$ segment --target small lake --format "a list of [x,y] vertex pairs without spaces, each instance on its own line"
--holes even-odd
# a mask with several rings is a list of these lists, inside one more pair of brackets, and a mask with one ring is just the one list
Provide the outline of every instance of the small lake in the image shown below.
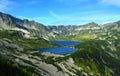
[[67,54],[75,52],[76,50],[77,49],[71,47],[77,45],[81,42],[71,41],[52,41],[53,43],[60,46],[61,47],[53,48],[41,48],[37,49],[38,51],[45,52],[49,52],[57,54]]

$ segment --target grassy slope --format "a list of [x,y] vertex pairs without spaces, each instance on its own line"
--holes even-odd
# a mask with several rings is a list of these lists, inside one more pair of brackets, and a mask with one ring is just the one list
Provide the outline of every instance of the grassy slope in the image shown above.
[[46,47],[44,48],[49,47],[54,47],[54,45],[51,45],[53,44],[41,38],[35,39],[31,39],[23,38],[22,34],[24,33],[17,31],[8,31],[2,30],[4,31],[0,31],[0,38],[2,39],[3,38],[7,38],[11,40],[15,43],[28,48],[32,49]]
[[[26,53],[30,51],[31,49],[31,53],[35,48],[40,48],[44,47],[45,48],[50,47],[54,47],[56,46],[52,45],[53,44],[41,38],[35,39],[29,39],[23,38],[22,34],[24,33],[17,31],[9,31],[3,30],[1,31],[0,32],[0,39],[2,39],[6,38],[10,40],[14,43],[18,44],[20,46],[25,48],[24,52],[26,52]],[[28,67],[23,67],[8,60],[1,57],[0,58],[0,75],[3,76],[32,76],[33,72],[32,74],[33,71],[31,70],[34,70]],[[34,74],[34,76],[39,76],[36,74]]]
[[0,26],[0,30],[3,30],[2,26],[1,28]]
[[[74,36],[69,36],[57,37],[54,39],[59,40],[59,39],[62,40],[68,40],[83,41],[80,45],[79,45],[75,47],[79,50],[77,51],[71,55],[73,58],[75,62],[75,64],[83,68],[83,72],[84,71],[88,73],[92,73],[96,76],[98,76],[98,72],[99,73],[103,76],[114,76],[119,75],[120,65],[120,38],[119,31],[114,30],[110,30],[106,32],[104,32],[104,30],[101,32],[95,31],[97,32],[92,31],[88,31],[84,30],[86,31],[80,31],[80,33]],[[112,54],[113,55],[117,55],[117,59],[116,57],[112,57],[108,52]],[[111,70],[112,68],[113,72]],[[103,40],[100,40],[101,39]],[[113,49],[114,48],[116,49]]]
[[75,41],[85,41],[95,39],[97,37],[93,34],[78,34],[74,36],[73,35],[69,36],[59,36],[61,37],[58,36],[54,38],[51,38],[51,40],[62,40]]
[[94,31],[90,32],[88,31],[90,30],[83,30],[81,31],[75,35],[63,36],[57,36],[53,38],[49,38],[52,40],[63,40],[76,41],[85,41],[95,39],[97,36],[92,32]]
[[[0,75],[3,76],[32,76],[33,72],[32,74],[32,69],[31,69],[28,67],[26,67],[20,66],[8,60],[1,57],[0,58]],[[38,76],[38,75],[34,73],[34,76]]]
[[[98,76],[98,72],[99,73],[103,76],[112,76],[116,75],[109,69],[114,69],[114,71],[116,74],[119,73],[120,67],[119,69],[120,65],[120,54],[119,49],[120,49],[119,45],[118,45],[120,41],[118,38],[118,40],[111,39],[114,38],[113,37],[111,38],[107,36],[109,35],[105,35],[104,37],[109,40],[110,39],[114,40],[113,41],[116,47],[117,51],[112,52],[117,54],[119,58],[118,59],[111,56],[107,53],[105,52],[109,50],[109,48],[106,48],[109,45],[107,41],[105,39],[104,41],[98,40],[92,40],[95,39],[93,34],[93,37],[90,37],[87,35],[88,36],[85,40],[85,33],[84,35],[84,36],[83,36],[79,34],[78,37],[76,34],[76,37],[73,37],[76,41],[77,39],[85,41],[81,44],[75,47],[79,50],[71,55],[73,58],[75,62],[75,64],[83,68],[83,72],[84,71],[88,73],[92,72],[96,76]],[[32,49],[40,47],[53,47],[53,45],[45,40],[40,38],[38,39],[27,39],[23,38],[20,32],[14,32],[10,33],[7,31],[1,31],[0,34],[0,38],[8,38],[10,39],[16,43],[20,45],[29,48],[27,49]],[[54,62],[51,57],[50,60],[46,59],[45,62],[49,63]],[[71,39],[72,37],[66,37],[66,39]],[[60,59],[61,62],[64,58],[62,58],[62,60]],[[105,49],[102,48],[102,46],[105,48]]]
[[[76,48],[79,50],[70,56],[74,57],[73,58],[75,62],[75,64],[83,68],[85,72],[90,73],[90,72],[94,73],[95,76],[98,76],[98,72],[99,73],[103,76],[116,76],[117,73],[118,75],[120,68],[120,59],[117,59],[111,56],[107,53],[104,51],[107,51],[107,48],[106,48],[109,44],[105,41],[96,40],[96,41],[94,40],[92,41],[87,41],[81,44],[76,46]],[[112,73],[110,69],[114,69],[114,74],[113,71]],[[104,50],[102,47],[103,45],[105,48]],[[119,50],[120,49],[116,50],[119,51]],[[120,57],[120,54],[118,54],[119,55]]]

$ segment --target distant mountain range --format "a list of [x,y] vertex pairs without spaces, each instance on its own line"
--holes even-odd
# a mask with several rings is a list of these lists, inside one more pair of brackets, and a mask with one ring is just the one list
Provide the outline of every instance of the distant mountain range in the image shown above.
[[86,24],[77,26],[73,25],[63,26],[65,25],[55,26],[46,26],[42,24],[35,21],[30,21],[26,19],[22,20],[13,16],[11,16],[11,15],[0,12],[0,28],[3,29],[14,30],[12,29],[16,30],[20,29],[30,32],[31,36],[37,36],[35,35],[45,38],[59,36],[65,36],[74,35],[78,34],[79,31],[84,30],[102,30],[100,29],[109,30],[113,30],[118,29],[116,30],[120,31],[120,21],[114,22],[115,23],[110,23],[102,25],[98,25],[97,23],[93,22]]

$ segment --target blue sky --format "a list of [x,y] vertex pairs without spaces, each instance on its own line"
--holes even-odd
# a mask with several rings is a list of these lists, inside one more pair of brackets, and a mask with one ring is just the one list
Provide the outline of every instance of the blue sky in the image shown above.
[[120,20],[120,0],[0,0],[0,11],[6,13],[7,13],[19,18],[24,19],[34,20],[38,22],[42,23],[46,25],[62,25],[60,24],[66,25],[73,24],[71,25],[76,25],[85,24],[91,22],[95,22],[101,24],[105,23],[112,22],[119,20]]

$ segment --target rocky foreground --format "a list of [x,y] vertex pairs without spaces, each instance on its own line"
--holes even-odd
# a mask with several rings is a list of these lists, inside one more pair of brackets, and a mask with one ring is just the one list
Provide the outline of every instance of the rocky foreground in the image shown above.
[[[25,66],[30,67],[34,69],[34,72],[38,73],[39,75],[46,76],[67,76],[72,75],[72,76],[76,75],[75,72],[77,71],[81,71],[79,70],[83,69],[75,65],[73,59],[71,58],[67,58],[69,59],[62,61],[64,62],[57,62],[57,61],[53,63],[54,62],[49,61],[51,60],[51,58],[56,60],[63,57],[64,59],[64,56],[62,55],[58,55],[50,53],[44,52],[45,53],[40,53],[35,51],[31,51],[26,53],[24,52],[24,48],[18,45],[13,43],[11,40],[7,39],[0,39],[0,48],[1,46],[0,53],[2,57],[4,57],[9,60],[14,62],[14,63],[18,64],[22,66]],[[83,74],[85,74],[84,71]],[[74,72],[71,72],[72,71]]]

